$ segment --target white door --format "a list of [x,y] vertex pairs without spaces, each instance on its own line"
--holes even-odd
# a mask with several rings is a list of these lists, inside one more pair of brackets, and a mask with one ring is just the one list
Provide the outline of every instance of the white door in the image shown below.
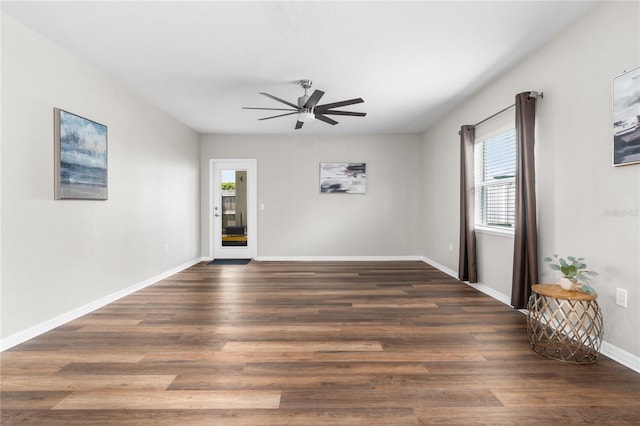
[[255,257],[257,252],[257,160],[253,159],[223,160],[212,159],[210,164],[211,199],[210,210],[210,252],[214,259],[251,259]]

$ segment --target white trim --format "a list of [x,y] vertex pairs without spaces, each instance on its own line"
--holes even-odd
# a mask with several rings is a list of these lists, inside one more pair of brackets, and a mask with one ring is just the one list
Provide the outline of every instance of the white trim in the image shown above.
[[322,261],[422,261],[422,256],[258,256],[254,259],[257,261],[290,261],[294,262],[299,261],[312,262],[317,261],[321,262]]
[[[640,373],[640,357],[625,351],[603,340],[601,347],[600,353],[616,362],[637,372]],[[466,284],[511,307],[510,297],[495,290],[484,284],[463,282]],[[438,269],[451,277],[458,279],[456,272],[428,258],[424,257],[421,259],[426,263]],[[526,316],[529,313],[526,309],[517,310]]]
[[512,307],[510,298],[509,296],[497,291],[489,286],[481,283],[474,283],[464,282],[468,285],[489,296],[511,307]]
[[431,259],[423,256],[421,259],[423,262],[428,264],[443,272],[448,275],[458,280],[458,276],[457,272],[447,267],[446,267]]
[[[506,295],[495,290],[489,286],[481,283],[470,283],[467,281],[461,281],[464,283],[472,287],[481,292],[486,294],[495,299],[507,305],[511,306],[510,301],[510,297]],[[440,264],[428,258],[424,257],[421,259],[426,263],[454,278],[459,279],[455,271]]]
[[640,357],[636,356],[617,347],[603,340],[600,353],[619,363],[626,367],[630,368],[636,372],[640,373]]
[[4,351],[29,340],[87,314],[116,301],[121,298],[127,296],[192,266],[202,261],[202,257],[183,264],[143,281],[96,300],[87,304],[33,326],[0,340],[0,352]]
[[512,238],[513,240],[515,233],[515,228],[503,228],[505,229],[494,227],[490,227],[477,225],[474,227],[475,231],[480,233],[485,234],[503,237]]

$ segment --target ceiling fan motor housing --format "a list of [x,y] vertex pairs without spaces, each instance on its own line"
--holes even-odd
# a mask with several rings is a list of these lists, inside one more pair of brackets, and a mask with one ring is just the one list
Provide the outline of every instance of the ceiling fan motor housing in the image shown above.
[[309,98],[310,97],[306,94],[298,98],[298,106],[299,108],[303,108]]

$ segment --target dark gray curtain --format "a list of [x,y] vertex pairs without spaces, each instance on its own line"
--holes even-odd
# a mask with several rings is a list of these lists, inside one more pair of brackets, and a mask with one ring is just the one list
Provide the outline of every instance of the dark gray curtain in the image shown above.
[[515,103],[517,146],[516,193],[513,276],[511,300],[512,306],[517,309],[525,308],[531,293],[531,285],[538,283],[537,231],[536,210],[535,177],[534,147],[535,141],[535,117],[536,97],[530,97],[530,92],[524,92],[517,95]]
[[476,248],[474,207],[475,201],[474,176],[474,150],[475,130],[474,126],[467,125],[461,127],[460,134],[460,153],[461,157],[460,166],[460,233],[459,256],[459,264],[458,275],[460,280],[473,283],[477,282]]

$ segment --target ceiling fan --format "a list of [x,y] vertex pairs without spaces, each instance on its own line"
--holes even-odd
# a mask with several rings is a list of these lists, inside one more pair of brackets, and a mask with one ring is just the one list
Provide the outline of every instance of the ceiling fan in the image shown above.
[[365,117],[367,113],[346,111],[340,111],[333,109],[365,102],[360,98],[358,98],[337,102],[319,105],[317,104],[325,92],[316,89],[309,97],[306,91],[311,88],[312,84],[311,80],[304,79],[299,81],[300,86],[304,89],[304,95],[298,98],[297,105],[267,93],[261,92],[261,94],[286,105],[292,108],[270,108],[248,107],[241,107],[245,109],[286,111],[292,111],[286,113],[268,117],[261,118],[258,120],[264,120],[297,114],[297,121],[294,129],[301,129],[304,123],[313,121],[317,119],[332,125],[339,123],[326,115],[333,115],[356,116]]

